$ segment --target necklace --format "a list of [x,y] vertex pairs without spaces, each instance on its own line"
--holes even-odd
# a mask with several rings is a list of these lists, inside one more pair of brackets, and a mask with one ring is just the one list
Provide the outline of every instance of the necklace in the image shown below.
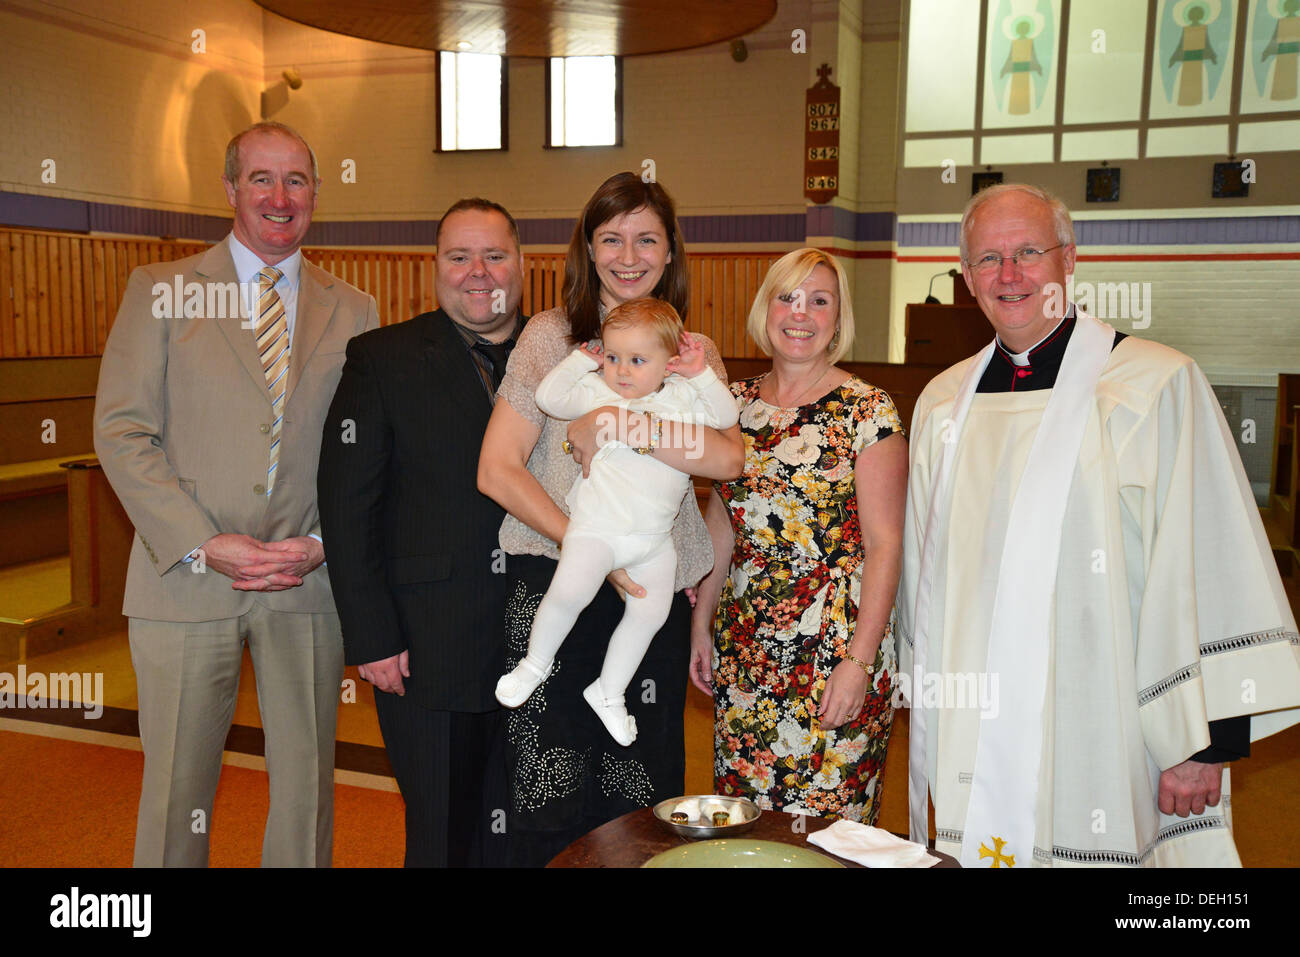
[[[820,376],[796,395],[794,399],[788,405],[777,402],[778,407],[787,408],[799,408],[802,400],[825,379],[828,373],[834,368],[834,364],[828,364],[826,369],[822,372]],[[773,381],[772,392],[774,399],[779,399],[779,395],[777,384]]]

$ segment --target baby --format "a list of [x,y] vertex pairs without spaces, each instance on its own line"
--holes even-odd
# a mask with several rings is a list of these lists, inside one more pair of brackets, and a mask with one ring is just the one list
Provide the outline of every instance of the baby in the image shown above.
[[648,414],[651,424],[647,448],[633,448],[619,441],[606,444],[592,458],[589,477],[577,479],[566,500],[571,512],[557,569],[534,618],[527,655],[497,683],[496,698],[507,707],[520,706],[549,675],[557,651],[577,619],[611,571],[622,567],[646,592],[645,598],[627,597],[624,614],[610,640],[600,676],[582,693],[616,741],[627,747],[636,739],[635,719],[626,712],[624,694],[652,640],[668,616],[673,594],[677,557],[670,535],[679,509],[691,486],[690,476],[649,455],[659,444],[660,419],[728,429],[739,417],[735,398],[707,365],[701,345],[686,333],[674,308],[659,299],[637,299],[611,310],[602,326],[603,351],[584,345],[570,354],[543,379],[536,392],[537,406],[553,418],[574,419],[604,405]]

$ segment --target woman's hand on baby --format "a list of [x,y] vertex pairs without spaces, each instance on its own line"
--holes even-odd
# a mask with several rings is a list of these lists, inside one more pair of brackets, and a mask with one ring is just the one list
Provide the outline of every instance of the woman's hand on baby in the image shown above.
[[572,447],[571,456],[580,467],[584,478],[589,476],[591,460],[595,453],[606,444],[619,438],[617,432],[620,410],[613,406],[602,406],[569,423],[566,435]]
[[593,340],[592,342],[584,343],[580,345],[578,350],[584,355],[596,362],[598,370],[603,366],[603,351],[600,343]]
[[621,598],[626,600],[629,595],[636,598],[645,598],[646,590],[632,580],[625,569],[619,568],[610,572],[606,579],[616,590]]
[[704,350],[699,338],[688,332],[684,332],[679,343],[679,355],[669,360],[667,369],[686,378],[692,378],[702,373],[707,366]]

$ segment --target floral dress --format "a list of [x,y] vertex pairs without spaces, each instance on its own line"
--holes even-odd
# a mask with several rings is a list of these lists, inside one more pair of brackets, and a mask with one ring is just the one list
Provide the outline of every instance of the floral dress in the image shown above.
[[824,730],[814,715],[828,676],[848,649],[856,622],[863,558],[854,471],[858,451],[903,428],[889,395],[853,377],[817,401],[797,409],[776,408],[759,398],[761,377],[734,382],[746,450],[745,471],[739,479],[714,484],[729,512],[736,544],[715,623],[715,792],[750,797],[763,808],[875,822],[892,715],[890,692],[896,665],[892,614],[876,657],[863,709],[857,718],[833,730]]

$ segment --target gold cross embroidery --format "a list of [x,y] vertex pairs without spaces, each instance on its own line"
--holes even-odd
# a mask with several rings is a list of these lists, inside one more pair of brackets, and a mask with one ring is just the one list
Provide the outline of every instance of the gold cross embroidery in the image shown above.
[[1000,837],[991,837],[995,848],[991,850],[982,842],[979,851],[979,858],[983,859],[987,857],[993,858],[990,868],[998,868],[1002,866],[1004,861],[1006,867],[1015,867],[1015,855],[1002,855],[1002,850],[1006,842]]

